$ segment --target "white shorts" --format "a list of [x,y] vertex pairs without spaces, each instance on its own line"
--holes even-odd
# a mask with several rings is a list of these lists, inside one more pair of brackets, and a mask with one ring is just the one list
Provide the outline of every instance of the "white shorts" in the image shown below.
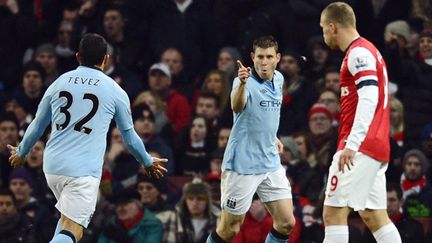
[[325,194],[325,198],[324,205],[336,207],[349,207],[356,211],[367,209],[387,209],[386,180],[385,173],[389,164],[380,162],[360,152],[356,153],[353,160],[354,166],[353,165],[349,171],[347,167],[344,168],[345,173],[339,172],[338,167],[339,159],[341,151],[339,151],[333,156],[333,160],[329,172]]
[[46,174],[46,177],[48,185],[53,192],[57,200],[55,207],[64,215],[70,219],[86,228],[87,228],[95,210],[100,181],[100,179],[92,176],[78,177],[73,177],[58,175]]
[[279,170],[261,174],[239,174],[233,171],[226,170],[222,173],[221,184],[221,208],[226,211],[234,215],[244,215],[249,210],[255,191],[263,202],[269,202],[284,199],[291,199],[292,197],[290,184],[285,174],[285,170],[282,166]]

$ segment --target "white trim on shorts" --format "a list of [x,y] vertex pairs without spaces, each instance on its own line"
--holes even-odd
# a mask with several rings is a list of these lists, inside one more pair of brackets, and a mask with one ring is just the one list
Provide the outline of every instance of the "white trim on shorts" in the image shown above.
[[76,177],[72,177],[61,175],[46,174],[46,177],[48,185],[53,192],[57,200],[55,207],[64,215],[70,219],[86,228],[87,228],[95,210],[100,181],[100,179],[92,176]]
[[386,183],[385,172],[388,166],[388,163],[383,163],[372,158],[360,152],[356,152],[353,160],[354,166],[352,166],[350,171],[346,166],[344,174],[339,171],[338,165],[341,151],[338,151],[333,157],[332,163],[329,169],[329,174],[326,187],[324,205],[336,207],[349,207],[356,211],[367,209],[387,209]]
[[222,173],[221,184],[221,208],[226,211],[234,215],[244,215],[249,210],[255,191],[263,202],[269,202],[284,199],[292,199],[291,187],[285,173],[286,173],[285,169],[281,166],[277,171],[258,174],[239,174],[233,171],[227,170]]

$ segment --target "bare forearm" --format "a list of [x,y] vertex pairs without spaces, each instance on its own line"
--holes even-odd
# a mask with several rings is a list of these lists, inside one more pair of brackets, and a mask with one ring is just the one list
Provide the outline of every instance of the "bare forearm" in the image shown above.
[[235,89],[231,97],[231,102],[232,110],[237,113],[242,111],[244,108],[246,104],[247,99],[246,94],[246,84],[244,83],[245,84],[240,83]]

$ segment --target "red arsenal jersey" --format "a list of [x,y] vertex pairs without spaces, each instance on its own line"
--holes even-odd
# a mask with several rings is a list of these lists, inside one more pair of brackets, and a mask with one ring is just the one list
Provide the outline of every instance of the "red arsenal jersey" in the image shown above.
[[338,151],[346,147],[355,151],[361,152],[379,161],[388,162],[390,153],[390,128],[389,113],[388,77],[385,63],[380,53],[372,43],[363,38],[358,38],[353,41],[348,48],[342,63],[340,76],[341,98],[341,113],[338,143]]

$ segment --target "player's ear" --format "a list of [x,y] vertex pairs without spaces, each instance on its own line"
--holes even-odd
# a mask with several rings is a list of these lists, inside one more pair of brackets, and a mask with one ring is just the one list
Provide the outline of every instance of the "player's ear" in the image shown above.
[[279,62],[281,58],[281,54],[279,53],[277,53],[276,56],[277,63],[279,63]]
[[79,52],[76,53],[76,58],[78,63],[81,63],[81,60]]
[[254,60],[255,54],[256,53],[252,52],[250,54],[251,59]]
[[331,33],[337,33],[337,25],[333,23],[329,23],[329,27],[331,31]]
[[107,54],[104,56],[103,63],[104,65],[108,65],[110,55],[109,57],[109,54]]

